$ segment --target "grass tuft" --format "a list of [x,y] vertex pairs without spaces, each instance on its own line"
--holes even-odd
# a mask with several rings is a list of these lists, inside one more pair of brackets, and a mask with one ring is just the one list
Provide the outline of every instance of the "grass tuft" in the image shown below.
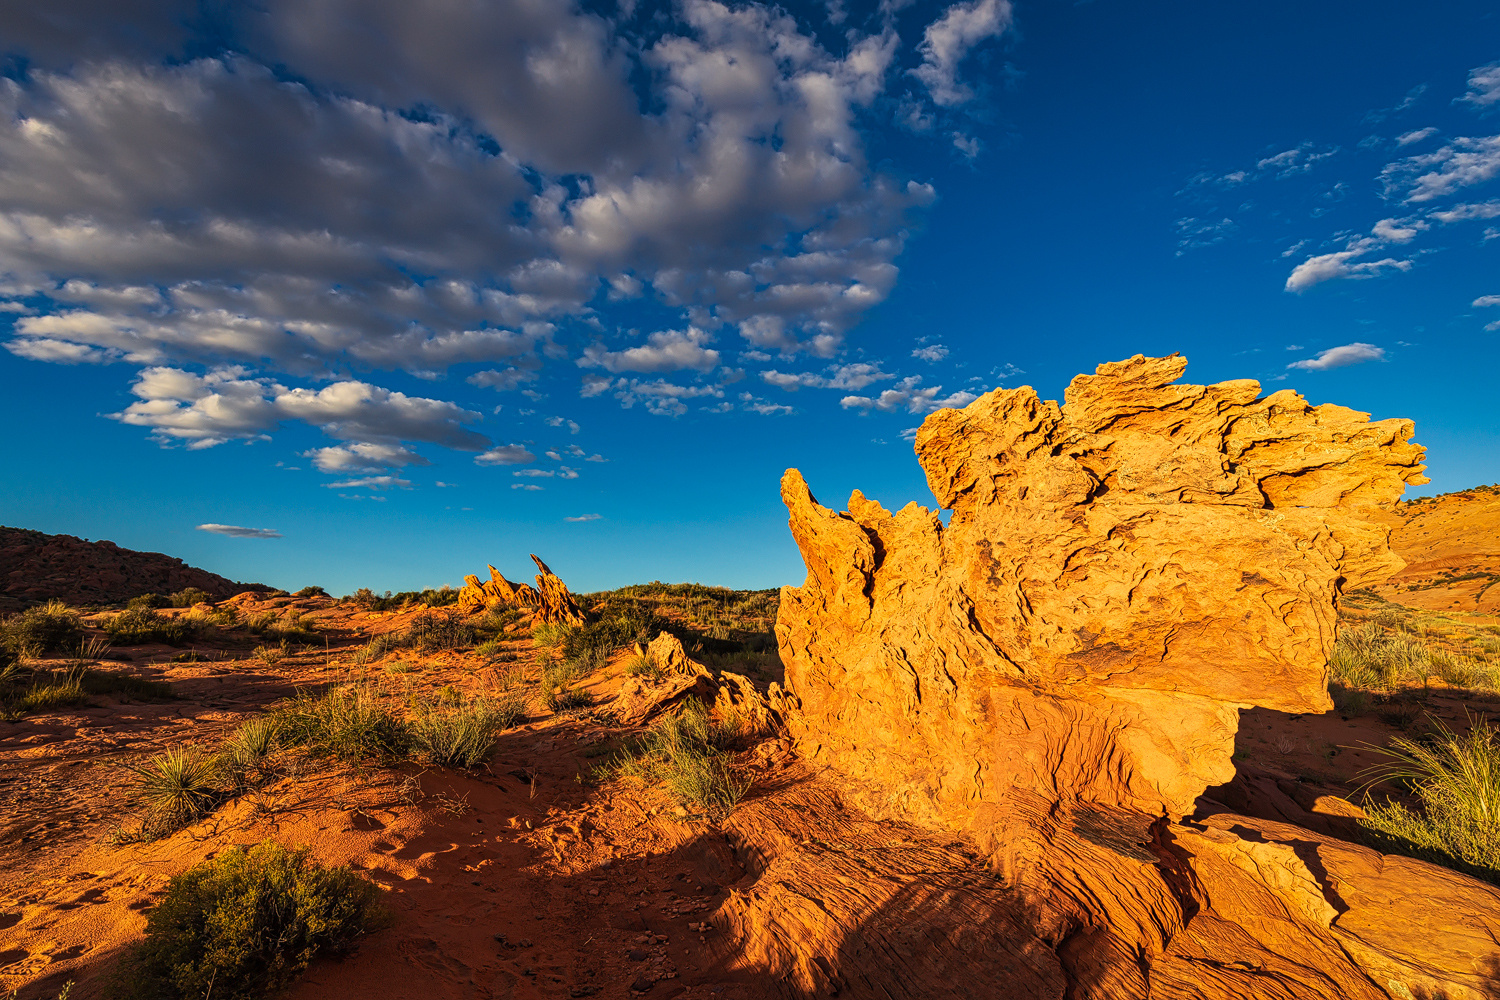
[[459,768],[474,768],[488,761],[494,749],[496,732],[517,724],[525,715],[523,702],[517,698],[507,698],[497,701],[481,698],[460,700],[456,706],[449,708],[433,704],[418,705],[410,724],[414,750],[434,765]]
[[1362,824],[1387,846],[1500,883],[1500,733],[1483,719],[1475,719],[1467,735],[1459,736],[1435,719],[1432,736],[1419,740],[1397,735],[1388,748],[1373,748],[1391,760],[1368,771],[1371,781],[1391,781],[1408,788],[1421,807],[1413,810],[1392,799],[1369,807]]
[[103,627],[114,645],[135,646],[151,643],[161,643],[176,647],[184,646],[199,633],[198,622],[185,617],[169,618],[149,608],[131,608],[109,618]]
[[663,782],[681,806],[726,815],[750,789],[751,781],[737,772],[730,746],[743,732],[739,720],[715,720],[701,701],[689,698],[678,712],[664,717],[640,740],[601,769],[604,773],[636,778],[646,782]]
[[363,686],[334,687],[320,695],[300,690],[290,703],[274,713],[281,741],[284,745],[301,748],[316,756],[330,756],[349,761],[401,759],[408,751],[412,740],[407,724],[388,710],[374,692]]

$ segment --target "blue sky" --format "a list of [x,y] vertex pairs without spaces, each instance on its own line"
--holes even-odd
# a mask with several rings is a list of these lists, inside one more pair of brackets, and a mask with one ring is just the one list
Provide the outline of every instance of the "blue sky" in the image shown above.
[[579,591],[661,578],[764,588],[803,578],[776,490],[781,471],[798,466],[823,502],[839,506],[855,486],[889,506],[931,501],[908,439],[927,411],[1026,383],[1055,399],[1073,375],[1133,354],[1185,353],[1193,382],[1247,377],[1375,414],[1415,418],[1436,493],[1500,480],[1500,20],[1490,4],[1298,3],[831,3],[794,5],[324,0],[238,4],[66,0],[0,14],[0,315],[5,465],[0,522],[170,553],[227,576],[291,587],[406,589],[455,582],[489,562],[521,579],[535,551]]

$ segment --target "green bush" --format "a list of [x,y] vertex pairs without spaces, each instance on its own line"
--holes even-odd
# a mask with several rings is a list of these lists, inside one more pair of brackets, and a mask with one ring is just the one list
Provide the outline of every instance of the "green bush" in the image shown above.
[[318,596],[327,597],[328,595],[326,591],[322,586],[305,586],[294,593],[297,598],[306,598]]
[[82,639],[82,630],[78,615],[63,602],[56,600],[34,606],[0,623],[0,646],[19,656],[39,656],[50,651],[63,651],[77,648]]
[[1395,781],[1406,786],[1420,803],[1420,810],[1413,810],[1392,799],[1369,807],[1362,823],[1388,849],[1396,849],[1500,883],[1500,733],[1483,719],[1475,719],[1468,734],[1460,737],[1435,720],[1433,734],[1425,740],[1396,736],[1390,748],[1375,748],[1390,758],[1390,763],[1370,769],[1373,780]]
[[200,603],[212,603],[214,599],[213,595],[199,588],[188,587],[171,595],[171,606],[175,608],[187,608]]
[[134,646],[152,643],[159,643],[179,647],[185,645],[196,637],[199,631],[198,622],[189,620],[184,617],[169,618],[149,608],[132,608],[111,617],[106,621],[104,627],[112,643],[122,646]]
[[172,606],[169,598],[155,593],[148,593],[132,598],[126,606],[131,609],[149,609],[154,610]]
[[280,741],[287,746],[300,747],[315,755],[335,757],[349,761],[401,759],[411,747],[410,731],[405,721],[390,713],[373,692],[364,686],[334,687],[319,696],[300,690],[289,705],[277,710],[275,717]]
[[514,726],[525,716],[524,705],[519,698],[508,698],[495,702],[486,699],[476,698],[459,701],[455,708],[444,708],[429,704],[419,706],[410,723],[413,744],[417,752],[434,765],[461,768],[473,768],[487,761],[493,752],[496,732]]
[[319,953],[347,951],[361,936],[385,922],[377,888],[343,867],[327,868],[309,859],[306,850],[293,851],[269,841],[248,849],[232,848],[172,879],[160,904],[148,916],[146,938],[135,953],[133,994],[138,997],[211,998],[215,1000],[258,1000],[287,986]]

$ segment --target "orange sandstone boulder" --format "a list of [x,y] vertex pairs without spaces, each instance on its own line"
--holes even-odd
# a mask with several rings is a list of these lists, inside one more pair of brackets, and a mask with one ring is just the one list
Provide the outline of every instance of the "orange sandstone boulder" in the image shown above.
[[1380,420],[1335,405],[1312,406],[1290,390],[1264,397],[1250,380],[1203,386],[1173,384],[1187,364],[1177,355],[1107,364],[1072,381],[1061,408],[1027,388],[993,391],[964,408],[931,414],[916,435],[916,451],[940,506],[953,510],[950,524],[915,502],[894,514],[855,491],[843,514],[818,505],[795,469],[781,481],[792,530],[809,570],[804,586],[784,588],[776,630],[789,688],[802,702],[791,728],[811,756],[841,772],[865,809],[969,832],[1005,868],[1022,863],[1039,816],[1131,816],[1141,839],[1153,818],[1186,816],[1205,787],[1228,782],[1239,708],[1258,705],[1296,713],[1328,710],[1326,658],[1334,640],[1337,596],[1346,587],[1377,581],[1399,568],[1381,512],[1397,500],[1405,484],[1425,482],[1410,420]]

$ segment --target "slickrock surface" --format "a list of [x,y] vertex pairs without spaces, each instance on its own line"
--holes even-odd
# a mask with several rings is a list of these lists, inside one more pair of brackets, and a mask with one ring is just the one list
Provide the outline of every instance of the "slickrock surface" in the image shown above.
[[1377,591],[1389,599],[1427,610],[1477,613],[1489,616],[1500,616],[1500,485],[1483,487],[1399,504],[1396,509],[1391,547],[1408,564]]
[[465,587],[460,590],[457,603],[461,611],[475,612],[496,604],[524,609],[534,613],[538,622],[553,624],[582,624],[585,620],[582,610],[564,583],[534,553],[531,558],[539,570],[534,588],[524,583],[511,583],[491,565],[487,567],[491,576],[491,581],[481,582],[476,575],[465,576]]
[[[777,631],[789,689],[802,707],[787,722],[809,764],[870,818],[963,835],[999,879],[983,905],[1006,912],[969,931],[934,920],[947,962],[1003,956],[1019,997],[1378,997],[1491,995],[1500,893],[1434,866],[1390,858],[1299,828],[1243,817],[1198,796],[1235,775],[1231,759],[1240,709],[1258,706],[1296,713],[1328,710],[1326,665],[1341,590],[1376,583],[1403,565],[1390,551],[1386,515],[1406,484],[1425,482],[1409,420],[1376,421],[1340,406],[1311,406],[1291,391],[1262,398],[1254,381],[1174,386],[1186,361],[1137,357],[1074,379],[1062,408],[1027,389],[993,391],[964,409],[934,413],[917,433],[916,450],[949,524],[914,503],[894,515],[855,491],[844,514],[818,506],[798,472],[788,471],[782,490],[809,574],[803,587],[784,589]],[[804,857],[735,916],[762,963],[785,968],[797,992],[880,996],[897,982],[879,968],[889,955],[826,947],[880,913],[799,908],[797,900],[841,883],[840,865],[902,883],[880,847],[851,841],[842,858]],[[939,894],[923,910],[975,910],[961,884],[920,890]],[[958,996],[969,985],[910,988],[906,995]],[[1388,922],[1396,905],[1398,922],[1426,921],[1419,941]],[[786,863],[788,851],[769,847],[767,867]],[[1421,898],[1448,908],[1442,917],[1426,914]]]
[[201,589],[219,599],[259,587],[253,584],[240,584],[226,578],[185,564],[182,560],[159,553],[141,552],[122,548],[109,541],[89,542],[70,535],[50,535],[25,529],[0,527],[0,598],[5,608],[56,598],[75,604],[106,604],[122,602],[146,593],[169,594],[189,588]]

